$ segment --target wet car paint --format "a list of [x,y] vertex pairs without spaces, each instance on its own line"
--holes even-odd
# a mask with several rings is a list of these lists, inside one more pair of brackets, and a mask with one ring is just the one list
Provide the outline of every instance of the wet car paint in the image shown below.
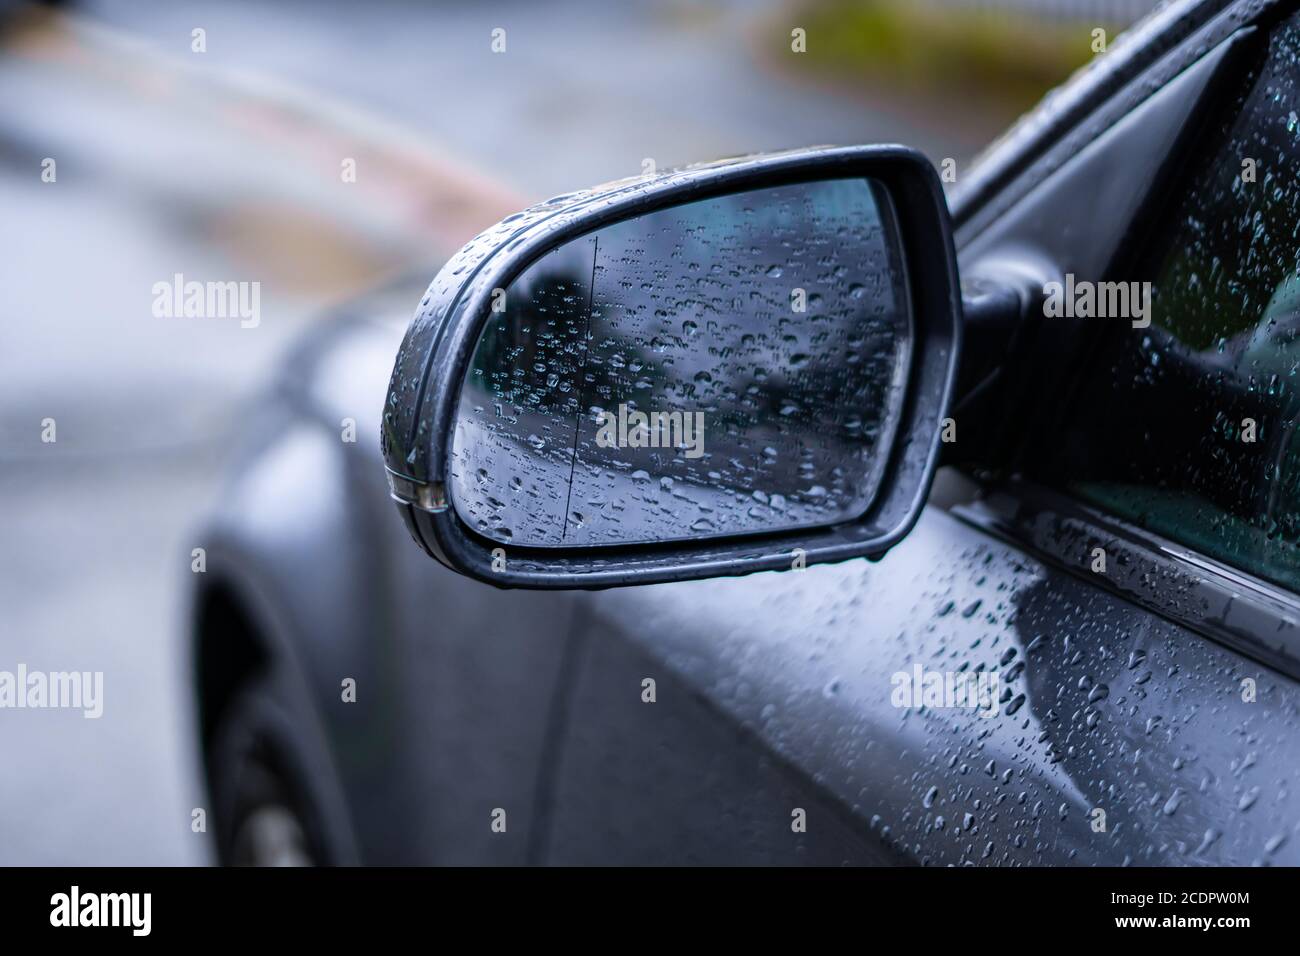
[[[1292,836],[1300,811],[1295,778],[1300,762],[1296,683],[1143,609],[1026,556],[942,511],[931,507],[908,539],[875,566],[862,562],[739,579],[622,590],[592,596],[591,640],[634,642],[653,660],[682,674],[690,686],[827,792],[885,844],[926,864],[1212,864],[1295,863],[1300,857]],[[946,708],[892,707],[890,675],[918,664],[932,670],[987,669],[1000,674],[1004,700],[996,717]],[[1242,679],[1256,681],[1257,699],[1244,702]],[[627,792],[613,806],[636,798]]]

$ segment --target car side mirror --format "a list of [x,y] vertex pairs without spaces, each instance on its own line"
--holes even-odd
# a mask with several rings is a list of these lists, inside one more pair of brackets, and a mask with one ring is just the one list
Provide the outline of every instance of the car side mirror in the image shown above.
[[883,554],[910,530],[927,498],[938,454],[940,422],[952,397],[962,308],[947,209],[935,170],[917,151],[888,146],[816,149],[712,164],[560,197],[504,220],[462,249],[433,281],[404,339],[392,376],[381,432],[390,488],[414,538],[428,553],[455,570],[501,586],[545,588],[602,587],[743,573]]

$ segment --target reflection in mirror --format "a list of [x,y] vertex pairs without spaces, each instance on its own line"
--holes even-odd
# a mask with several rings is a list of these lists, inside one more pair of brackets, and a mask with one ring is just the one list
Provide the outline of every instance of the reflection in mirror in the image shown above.
[[540,547],[644,543],[763,532],[831,524],[857,518],[869,508],[880,484],[901,413],[913,338],[901,257],[885,191],[867,179],[801,183],[709,198],[639,216],[570,241],[533,262],[494,302],[462,388],[452,454],[451,497],[463,521],[493,541]]

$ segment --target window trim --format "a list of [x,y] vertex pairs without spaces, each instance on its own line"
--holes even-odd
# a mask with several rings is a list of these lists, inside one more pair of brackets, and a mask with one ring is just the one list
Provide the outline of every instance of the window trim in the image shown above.
[[[950,509],[960,519],[1039,558],[1251,658],[1291,678],[1300,679],[1300,598],[1283,588],[1085,504],[1068,494],[1017,479],[988,487],[979,499]],[[1105,572],[1093,571],[1096,547],[1104,550]]]
[[948,194],[958,252],[1004,215],[1030,191],[1094,139],[1200,57],[1242,27],[1266,24],[1294,6],[1296,0],[1171,0],[1116,38],[1113,49],[1098,57],[1053,91],[976,156],[969,171]]

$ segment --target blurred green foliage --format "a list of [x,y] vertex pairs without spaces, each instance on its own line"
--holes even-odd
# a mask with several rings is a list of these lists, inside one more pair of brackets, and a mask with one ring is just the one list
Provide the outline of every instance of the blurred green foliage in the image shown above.
[[979,98],[1018,114],[1035,104],[1047,92],[1093,58],[1093,29],[1104,27],[1108,44],[1118,31],[1102,23],[1046,21],[1026,12],[978,10],[923,0],[801,0],[783,21],[806,29],[807,53],[792,58],[794,68],[840,80],[863,80],[904,93],[941,94]]

